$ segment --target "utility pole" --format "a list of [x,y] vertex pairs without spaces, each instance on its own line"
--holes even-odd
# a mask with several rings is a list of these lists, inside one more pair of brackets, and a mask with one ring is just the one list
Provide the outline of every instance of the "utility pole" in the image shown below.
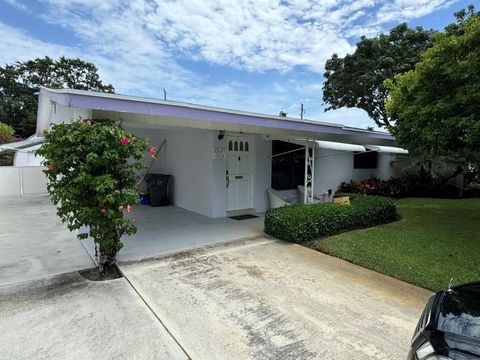
[[167,100],[167,94],[165,88],[163,88],[164,98],[164,100]]
[[305,118],[304,117],[305,109],[304,110],[304,105],[305,104],[301,103],[300,112],[301,119]]

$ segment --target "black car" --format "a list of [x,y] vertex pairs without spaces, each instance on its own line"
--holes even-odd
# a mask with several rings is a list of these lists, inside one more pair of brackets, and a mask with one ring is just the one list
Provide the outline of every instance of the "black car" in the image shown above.
[[480,282],[454,287],[434,294],[429,300],[421,316],[413,336],[411,347],[407,360],[445,360],[452,359],[457,360],[480,359]]

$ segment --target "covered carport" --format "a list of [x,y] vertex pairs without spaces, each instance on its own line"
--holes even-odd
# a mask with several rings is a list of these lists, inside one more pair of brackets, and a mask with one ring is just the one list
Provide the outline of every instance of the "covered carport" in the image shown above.
[[[120,262],[136,261],[157,256],[163,256],[177,252],[186,251],[204,246],[228,242],[236,240],[254,238],[263,234],[263,214],[258,214],[252,218],[241,221],[225,217],[215,219],[174,206],[155,207],[145,206],[136,206],[128,216],[133,219],[138,229],[136,234],[121,238],[124,246],[117,256]],[[85,247],[93,257],[95,253],[93,239],[81,240]]]

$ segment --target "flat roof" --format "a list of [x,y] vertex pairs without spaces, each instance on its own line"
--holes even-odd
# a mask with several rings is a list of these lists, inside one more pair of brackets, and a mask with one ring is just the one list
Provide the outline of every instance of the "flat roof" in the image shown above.
[[302,119],[257,113],[195,104],[173,101],[99,92],[71,89],[56,89],[40,87],[40,96],[45,96],[55,102],[64,106],[96,110],[103,110],[147,115],[160,116],[199,121],[207,121],[254,126],[266,128],[288,129],[298,131],[352,135],[389,140],[394,140],[393,136],[387,132],[352,127],[337,123],[332,123],[307,119]]

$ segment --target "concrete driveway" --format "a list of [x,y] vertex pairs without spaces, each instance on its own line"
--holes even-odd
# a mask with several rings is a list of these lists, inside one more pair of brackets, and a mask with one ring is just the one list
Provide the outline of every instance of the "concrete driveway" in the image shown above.
[[35,196],[11,197],[0,197],[0,286],[56,275],[68,272],[91,268],[95,265],[75,235],[71,233],[56,215],[56,209],[47,195],[37,195]]
[[408,351],[409,341],[418,318],[430,293],[425,290],[303,247],[265,238],[253,239],[136,263],[124,263],[120,265],[127,278],[192,359],[395,359],[404,359]]
[[160,359],[188,359],[183,351],[125,278],[99,282],[84,280],[77,271],[95,266],[81,243],[58,218],[48,196],[27,196],[22,197],[0,197],[0,359],[7,359]]
[[71,273],[9,286],[0,287],[0,359],[30,360],[39,359],[61,359],[65,360],[84,359],[178,359],[187,360],[185,354],[124,278],[101,282],[94,282],[83,279],[78,273]]
[[[20,359],[43,359],[50,358],[73,359],[186,359],[187,355],[196,359],[405,359],[411,334],[430,292],[297,245],[260,237],[221,245],[212,245],[196,250],[144,261],[119,263],[126,278],[102,282],[92,282],[81,278],[76,271],[92,267],[93,263],[80,243],[58,219],[48,197],[0,198],[0,332],[0,357]],[[190,237],[215,232],[209,222],[203,228],[194,221],[196,231],[189,231]],[[158,248],[148,247],[146,253],[155,254]],[[248,225],[236,225],[250,231]]]

